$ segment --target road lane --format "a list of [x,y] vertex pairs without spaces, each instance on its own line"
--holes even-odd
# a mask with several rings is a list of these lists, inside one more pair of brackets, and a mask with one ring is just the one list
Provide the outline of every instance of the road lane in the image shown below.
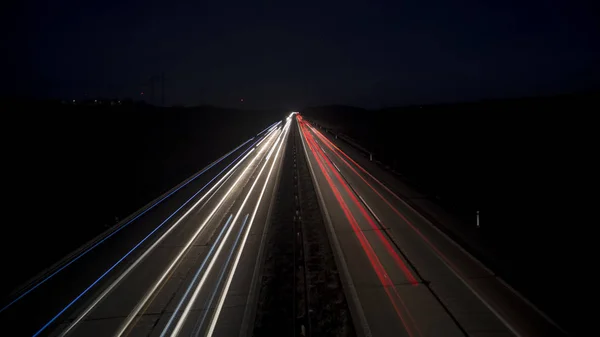
[[[448,335],[452,331],[458,334],[474,336],[489,334],[499,335],[544,336],[562,335],[561,331],[513,292],[505,286],[486,268],[445,236],[365,170],[347,156],[317,130],[305,124],[305,137],[315,144],[316,151],[342,176],[342,184],[347,184],[369,213],[409,265],[413,267],[421,283],[415,288],[420,288],[434,298],[432,305],[441,309],[454,324],[455,330],[437,330],[442,335]],[[423,304],[407,305],[415,318],[416,326],[428,329],[437,323],[426,317],[426,311],[421,315]],[[412,289],[400,295],[410,299],[417,291]],[[363,302],[366,311],[374,310]],[[410,336],[414,333],[406,331]],[[351,266],[355,262],[348,262]]]
[[[281,162],[281,155],[278,151],[287,139],[287,127],[283,132],[279,126],[258,146],[247,163],[242,165],[194,214],[190,214],[179,226],[154,247],[137,265],[108,292],[104,286],[88,298],[87,302],[56,329],[54,335],[63,336],[148,336],[171,336],[183,334],[199,335],[211,331],[218,335],[231,335],[231,331],[239,331],[246,302],[245,298],[249,290],[250,276],[254,271],[261,227],[265,222],[266,210],[272,200],[260,196],[273,194],[264,192],[275,187],[274,178]],[[115,272],[114,282],[128,270],[124,267]],[[254,231],[249,231],[252,221],[258,225]],[[129,262],[129,268],[138,259]],[[148,252],[150,245],[141,251]]]

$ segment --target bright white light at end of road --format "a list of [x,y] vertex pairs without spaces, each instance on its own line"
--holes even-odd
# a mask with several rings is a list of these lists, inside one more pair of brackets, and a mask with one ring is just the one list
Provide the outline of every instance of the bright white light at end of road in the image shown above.
[[294,115],[299,113],[297,112],[291,112],[289,116],[287,117],[290,118]]

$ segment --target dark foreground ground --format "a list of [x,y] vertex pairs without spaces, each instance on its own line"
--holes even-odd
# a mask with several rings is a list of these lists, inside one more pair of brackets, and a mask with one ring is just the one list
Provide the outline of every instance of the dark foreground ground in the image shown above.
[[257,111],[239,111],[209,107],[161,109],[143,105],[103,106],[76,106],[50,102],[20,102],[3,109],[3,165],[4,193],[11,197],[5,204],[8,213],[3,216],[0,250],[5,270],[10,270],[10,277],[3,277],[0,292],[2,298],[13,289],[114,224],[117,220],[125,217],[231,150],[283,116],[283,112]]
[[594,116],[599,109],[599,95],[591,94],[543,98],[447,105],[420,106],[372,111],[342,106],[317,107],[303,110],[303,115],[335,133],[343,134],[365,149],[390,170],[397,172],[400,178],[409,182],[468,226],[476,227],[476,212],[480,210],[480,231],[489,244],[488,249],[478,257],[570,332],[583,332],[586,324],[580,309],[586,301],[588,289],[577,281],[590,264],[593,246],[592,229],[583,225],[595,218],[592,207],[585,206],[592,175],[590,165],[593,160]]

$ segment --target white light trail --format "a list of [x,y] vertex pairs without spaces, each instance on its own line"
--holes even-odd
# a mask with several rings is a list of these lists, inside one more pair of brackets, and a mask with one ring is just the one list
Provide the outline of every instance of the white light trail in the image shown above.
[[[284,142],[282,140],[273,160],[266,179],[253,212],[250,221],[247,226],[246,230],[235,259],[231,270],[229,273],[227,280],[212,318],[206,336],[208,337],[212,336],[226,297],[242,253],[254,220],[260,205],[271,175]],[[283,140],[287,136],[287,132],[290,124],[288,120],[283,132]]]
[[264,137],[264,138],[259,141],[255,146],[255,148],[258,148],[262,143],[262,142],[266,140],[273,131],[275,131],[275,129],[277,126],[278,125],[274,125],[267,133]]
[[59,336],[62,337],[66,336],[74,327],[94,309],[97,304],[101,301],[140,263],[146,256],[150,254],[157,245],[161,242],[178,226],[181,221],[195,209],[215,188],[220,187],[221,183],[232,174],[235,170],[255,149],[252,149],[235,165],[208,191],[185,213],[164,233],[158,238],[156,242],[152,245],[113,282],[83,311]]
[[197,270],[193,278],[185,292],[182,296],[169,320],[160,336],[161,337],[165,335],[166,331],[171,325],[177,314],[187,298],[201,272],[203,271],[205,266],[208,261],[213,255],[215,248],[222,242],[222,238],[224,233],[231,223],[233,215],[232,213],[223,227],[220,232],[217,238],[210,249],[210,250],[202,262],[201,266]]
[[[182,328],[184,323],[206,280],[210,272],[217,260],[217,258],[224,245],[220,245],[212,260],[202,278],[196,288],[177,323],[170,336],[173,337],[177,336]],[[232,226],[230,226],[223,240],[224,243],[231,233],[233,226],[239,217],[252,192],[268,163],[268,159],[276,148],[283,138],[281,135],[284,135],[287,130],[288,122],[280,134],[280,138],[273,145],[270,150],[265,161],[255,179],[250,189],[247,193],[241,205],[232,222]]]
[[212,187],[186,212],[164,233],[158,238],[156,242],[152,245],[135,261],[114,281],[65,329],[59,336],[64,337],[84,318],[130,273],[137,265],[149,255],[151,251],[171,233],[183,220],[188,215],[208,196],[216,189],[221,187],[222,182],[226,180],[236,169],[241,163],[243,163],[254,150],[252,149],[243,157]]
[[[213,302],[218,292],[223,280],[228,267],[237,247],[239,247],[238,244],[246,226],[250,214],[246,214],[243,220],[237,235],[234,240],[232,247],[227,256],[217,280],[213,288],[213,290],[207,302],[205,302],[205,308],[209,308],[213,307]],[[199,332],[202,327],[205,320],[210,310],[206,309],[208,310],[204,310],[202,317],[190,335],[191,336],[198,336]]]
[[275,128],[278,127],[281,122],[282,121],[279,121],[275,123],[274,124],[268,131],[270,131]]
[[[188,249],[193,243],[204,229],[207,224],[225,201],[233,190],[237,187],[239,183],[245,176],[247,172],[252,166],[253,163],[260,157],[261,153],[264,149],[264,146],[250,162],[219,202],[212,210],[195,232],[186,243],[175,258],[171,262],[159,278],[142,298],[121,325],[115,334],[115,337],[120,336],[124,333],[132,322],[170,273],[173,268],[178,264]],[[161,241],[160,239],[148,249],[152,249]]]

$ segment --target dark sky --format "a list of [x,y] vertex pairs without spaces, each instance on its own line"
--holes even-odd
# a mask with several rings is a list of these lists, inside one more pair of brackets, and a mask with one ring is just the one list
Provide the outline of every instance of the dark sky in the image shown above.
[[367,107],[468,100],[496,97],[547,94],[600,87],[600,28],[593,18],[592,1],[588,6],[565,0],[503,1],[447,1],[443,0],[373,1],[183,1],[133,0],[37,1],[22,4],[15,14],[18,36],[14,48],[7,49],[13,58],[8,67],[18,78],[10,85],[20,93],[43,97],[80,98],[85,94],[139,98],[143,90],[149,100],[148,77],[166,72],[167,104],[211,104],[229,106],[299,108],[306,105],[327,104],[351,104]]

